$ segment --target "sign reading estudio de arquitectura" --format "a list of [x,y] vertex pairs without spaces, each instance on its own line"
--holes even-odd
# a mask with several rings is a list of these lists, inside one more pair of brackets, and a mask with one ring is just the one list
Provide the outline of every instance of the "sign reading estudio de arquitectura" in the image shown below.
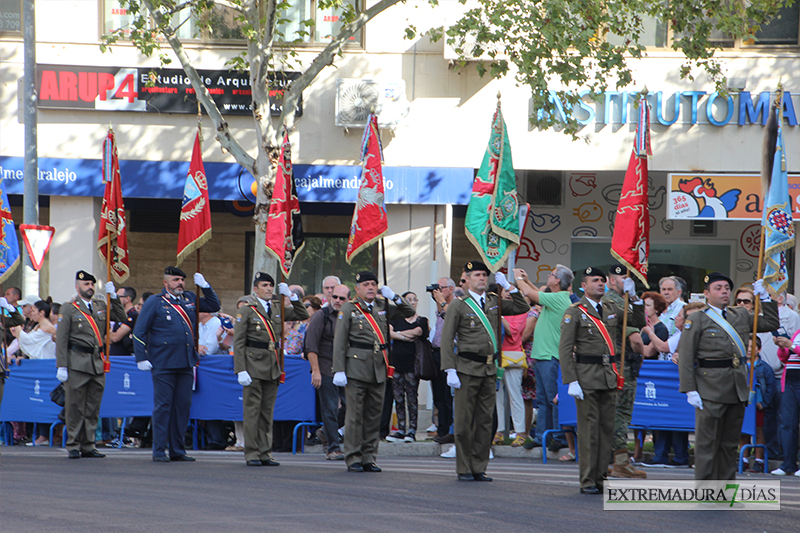
[[[188,77],[182,69],[163,69],[51,65],[39,64],[37,70],[38,108],[42,108],[197,114],[197,97]],[[252,92],[249,73],[224,70],[197,70],[199,75],[223,115],[251,115]],[[269,75],[272,86],[269,92],[271,116],[281,116],[283,94],[292,81],[300,77],[299,72],[276,72]],[[302,115],[302,94],[295,113],[297,117]]]

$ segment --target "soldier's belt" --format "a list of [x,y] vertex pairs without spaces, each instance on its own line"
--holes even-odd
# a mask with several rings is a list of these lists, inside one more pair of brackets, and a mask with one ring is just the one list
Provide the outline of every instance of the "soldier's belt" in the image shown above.
[[74,344],[69,344],[68,347],[69,350],[83,353],[92,354],[97,350],[103,351],[96,347],[91,347]]
[[265,349],[273,351],[275,350],[275,345],[273,341],[267,342],[262,342],[256,341],[246,340],[246,347],[252,347],[261,349]]
[[349,344],[352,347],[362,349],[373,350],[377,351],[378,350],[385,350],[390,346],[387,344],[373,344],[357,342],[350,341]]
[[492,357],[491,355],[482,355],[477,353],[471,352],[465,352],[459,351],[455,354],[461,357],[475,362],[488,364]]
[[609,356],[611,355],[589,355],[575,354],[575,362],[583,364],[606,364],[615,363],[619,362],[619,355]]
[[697,367],[708,368],[738,368],[742,363],[737,356],[737,358],[727,359],[697,359]]

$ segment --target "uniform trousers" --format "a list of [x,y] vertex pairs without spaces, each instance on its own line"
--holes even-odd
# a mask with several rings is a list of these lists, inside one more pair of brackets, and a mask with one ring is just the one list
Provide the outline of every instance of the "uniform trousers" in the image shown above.
[[454,392],[454,437],[456,448],[456,468],[457,474],[484,474],[488,465],[493,433],[493,423],[496,399],[496,376],[474,376],[458,372],[458,377],[462,386]]
[[696,418],[695,433],[695,480],[731,480],[735,479],[738,457],[737,450],[743,422],[746,403],[726,404],[703,399],[703,409],[695,409]]
[[278,380],[253,379],[251,385],[243,387],[243,404],[244,446],[245,460],[265,461],[271,459],[274,408],[278,390]]
[[95,375],[70,369],[68,379],[65,383],[65,410],[66,426],[68,435],[66,445],[68,451],[76,450],[80,452],[89,452],[95,449],[95,434],[98,422],[100,406],[103,394],[105,382],[105,374]]
[[577,413],[577,429],[580,484],[581,488],[597,487],[602,489],[602,482],[606,479],[608,463],[611,457],[617,396],[617,390],[584,390],[584,400],[575,400]]
[[168,444],[171,459],[185,454],[185,434],[187,429],[192,398],[193,373],[192,368],[182,368],[180,369],[164,369],[152,372],[154,392],[154,404],[152,420],[153,446],[153,457],[164,456]]
[[367,464],[374,463],[378,447],[382,408],[387,385],[383,383],[366,382],[349,377],[345,388],[347,409],[345,423],[344,448],[345,462],[349,466],[355,463]]

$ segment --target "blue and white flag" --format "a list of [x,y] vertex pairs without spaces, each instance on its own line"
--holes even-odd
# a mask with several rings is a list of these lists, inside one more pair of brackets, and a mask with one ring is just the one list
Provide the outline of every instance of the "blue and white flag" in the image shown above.
[[0,284],[4,282],[14,271],[20,263],[20,251],[16,232],[2,177],[0,177]]
[[[772,163],[771,179],[764,203],[762,222],[764,239],[764,248],[765,268],[763,277],[765,285],[768,285],[778,294],[784,291],[788,284],[788,275],[785,251],[795,245],[795,235],[793,226],[792,203],[788,190],[788,177],[782,132],[782,121],[778,114],[777,127],[777,136]],[[780,114],[780,109],[773,109],[773,113]]]

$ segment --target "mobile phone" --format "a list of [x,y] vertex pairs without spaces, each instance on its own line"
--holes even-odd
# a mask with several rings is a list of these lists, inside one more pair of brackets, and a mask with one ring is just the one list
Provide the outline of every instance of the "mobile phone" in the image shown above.
[[233,329],[233,325],[230,319],[226,317],[220,317],[221,326],[225,329]]

